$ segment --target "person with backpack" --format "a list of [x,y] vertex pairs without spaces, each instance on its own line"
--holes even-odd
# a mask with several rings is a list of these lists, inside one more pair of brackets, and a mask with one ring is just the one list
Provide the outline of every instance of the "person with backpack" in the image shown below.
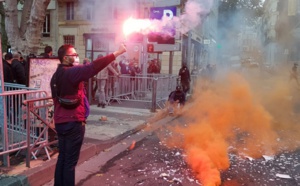
[[104,57],[98,58],[89,64],[83,65],[76,64],[75,61],[78,60],[78,55],[73,45],[62,45],[58,50],[58,57],[60,61],[56,71],[52,76],[50,84],[54,107],[54,114],[55,128],[57,132],[58,139],[59,153],[56,165],[54,179],[54,185],[75,186],[75,168],[79,159],[80,151],[84,138],[86,121],[90,111],[89,104],[84,86],[84,81],[86,81],[97,74],[97,73],[105,68],[120,55],[126,52],[126,47],[122,44],[118,50]]

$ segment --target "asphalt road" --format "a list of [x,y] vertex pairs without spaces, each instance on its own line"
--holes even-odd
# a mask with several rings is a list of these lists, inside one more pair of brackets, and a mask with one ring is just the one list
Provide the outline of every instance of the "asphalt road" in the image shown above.
[[98,172],[86,179],[81,181],[78,185],[86,186],[84,185],[95,186],[101,184],[101,185],[120,186],[127,186],[144,185],[148,186],[161,185],[188,185],[186,186],[198,185],[198,181],[194,177],[192,171],[190,170],[182,157],[183,152],[179,149],[175,149],[171,150],[164,146],[157,137],[155,133],[152,135],[148,136],[143,140],[135,144],[135,147],[131,150],[129,149],[119,154],[100,168]]
[[[186,155],[182,149],[178,148],[167,148],[160,139],[164,136],[172,135],[172,132],[163,127],[135,144],[132,144],[132,149],[128,149],[120,153],[100,167],[98,171],[82,180],[76,185],[85,186],[95,186],[99,185],[116,186],[130,186],[141,185],[146,186],[163,185],[181,185],[188,186],[201,185],[201,181],[197,179],[195,173],[185,161]],[[295,186],[300,185],[300,150],[283,153],[270,157],[264,156],[257,159],[238,155],[235,151],[229,151],[228,156],[230,161],[230,165],[229,169],[220,172],[221,181],[223,186]],[[182,118],[177,119],[182,121]]]

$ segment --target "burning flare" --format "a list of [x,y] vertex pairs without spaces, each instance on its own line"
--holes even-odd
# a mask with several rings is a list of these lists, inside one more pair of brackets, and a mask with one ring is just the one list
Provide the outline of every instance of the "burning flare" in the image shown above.
[[129,150],[133,150],[135,146],[136,142],[137,141],[133,140],[131,146],[130,144]]
[[133,33],[150,34],[148,33],[155,32],[162,33],[166,35],[170,35],[174,36],[174,31],[179,32],[183,34],[188,32],[190,30],[194,29],[201,24],[202,20],[201,16],[203,16],[209,13],[213,4],[213,0],[189,0],[186,4],[183,12],[178,16],[174,16],[170,17],[165,15],[160,19],[136,19],[131,17],[124,22],[123,27],[123,31],[125,38],[129,35]]
[[151,25],[151,21],[146,19],[135,19],[131,17],[125,21],[123,25],[123,32],[125,36],[125,37],[135,32],[141,33],[145,32],[145,31],[150,29]]

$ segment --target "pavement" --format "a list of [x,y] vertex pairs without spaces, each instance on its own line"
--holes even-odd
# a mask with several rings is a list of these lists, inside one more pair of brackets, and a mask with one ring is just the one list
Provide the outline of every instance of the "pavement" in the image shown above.
[[[123,104],[114,103],[104,108],[100,108],[95,105],[91,105],[91,112],[87,122],[84,143],[81,149],[81,152],[77,167],[93,157],[105,152],[112,151],[107,150],[118,144],[124,147],[116,149],[123,150],[130,147],[132,145],[132,141],[126,141],[126,138],[144,129],[151,124],[159,122],[169,122],[166,120],[172,120],[172,117],[165,115],[165,113],[161,111],[157,111],[156,113],[151,112],[147,105],[138,105],[131,106],[135,103]],[[54,172],[58,154],[57,150],[52,149],[50,160],[45,160],[46,155],[41,153],[36,160],[30,160],[30,168],[26,167],[25,161],[15,166],[12,166],[8,168],[7,174],[0,174],[0,186],[28,186],[26,185],[34,186],[47,185],[51,185],[51,180],[53,180]],[[134,140],[141,140],[144,136],[142,135],[137,139]],[[107,157],[113,157],[112,153]],[[118,152],[114,152],[116,156]],[[103,162],[104,163],[110,159],[108,159]],[[76,169],[76,171],[76,177],[78,174]],[[80,181],[77,178],[76,182]],[[139,108],[134,108],[136,106]]]

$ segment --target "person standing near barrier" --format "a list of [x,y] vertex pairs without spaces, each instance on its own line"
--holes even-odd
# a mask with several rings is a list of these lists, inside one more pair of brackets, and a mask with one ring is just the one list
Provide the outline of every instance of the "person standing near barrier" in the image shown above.
[[158,61],[156,60],[158,59],[154,59],[149,62],[148,63],[147,73],[150,74],[159,74],[160,72],[160,66]]
[[[110,83],[109,92],[111,92],[111,95],[114,99],[116,95],[116,92],[118,84],[118,76],[114,76],[116,75],[112,72],[114,71],[110,71],[108,72],[109,74],[110,79],[109,81]],[[118,63],[115,61],[111,63],[111,65],[113,68],[118,74],[119,76],[120,74],[120,72],[118,68]]]
[[73,64],[78,56],[75,49],[72,45],[62,45],[58,51],[58,57],[61,63],[52,77],[50,83],[52,96],[54,103],[54,116],[55,126],[58,136],[59,154],[55,169],[54,186],[75,186],[75,167],[78,161],[81,148],[84,136],[86,120],[89,114],[89,105],[84,88],[84,81],[85,81],[94,76],[112,62],[118,56],[127,51],[126,50],[125,46],[121,45],[118,50],[113,53],[101,58],[98,58],[90,64],[74,66]]
[[141,74],[141,70],[139,66],[137,61],[134,59],[132,63],[130,64],[129,73],[132,78],[130,78],[131,82],[131,88],[133,98],[134,96],[134,95],[138,89],[139,83],[138,78],[135,77],[136,75]]
[[52,57],[53,53],[53,50],[51,46],[46,46],[44,49],[44,53],[39,54],[45,58],[49,58]]
[[5,54],[3,62],[3,74],[4,82],[10,83],[14,83],[16,82],[14,78],[13,71],[12,67],[11,66],[13,58],[13,55],[10,53],[6,53],[8,54]]
[[120,69],[121,74],[129,74],[129,63],[125,56],[123,55],[122,54],[121,59],[119,63]]
[[184,92],[187,94],[188,90],[189,92],[191,79],[190,77],[190,73],[186,63],[183,63],[182,66],[179,71],[179,76],[181,84],[182,87]]
[[294,64],[291,71],[290,72],[290,76],[289,81],[293,80],[293,78],[296,82],[298,86],[300,86],[298,78],[298,70],[297,69],[298,65],[299,64],[295,63]]
[[[106,99],[107,95],[105,90],[108,78],[109,77],[108,72],[111,71],[115,76],[119,76],[119,73],[115,71],[113,67],[112,67],[110,63],[106,68],[105,68],[99,72],[98,73],[96,77],[97,79],[98,93],[99,91],[98,103],[97,107],[100,107],[105,108],[105,106],[107,103]],[[102,54],[100,54],[99,53],[98,58],[101,58],[102,56]]]
[[169,102],[168,111],[169,109],[169,114],[173,114],[175,109],[176,112],[178,109],[182,109],[182,108],[184,105],[186,100],[185,93],[186,92],[182,91],[181,86],[176,86],[176,90],[172,91],[169,95],[168,102]]
[[16,83],[24,85],[26,85],[26,81],[27,82],[25,69],[20,60],[20,56],[21,57],[19,53],[14,53],[13,56],[12,64],[11,65],[13,70],[13,74],[16,81]]
[[28,78],[29,74],[29,64],[28,64],[29,62],[23,57],[21,52],[18,52],[19,56],[20,54],[19,60],[23,67],[25,71],[25,75],[26,81],[25,85],[28,86],[29,84],[29,76]]

